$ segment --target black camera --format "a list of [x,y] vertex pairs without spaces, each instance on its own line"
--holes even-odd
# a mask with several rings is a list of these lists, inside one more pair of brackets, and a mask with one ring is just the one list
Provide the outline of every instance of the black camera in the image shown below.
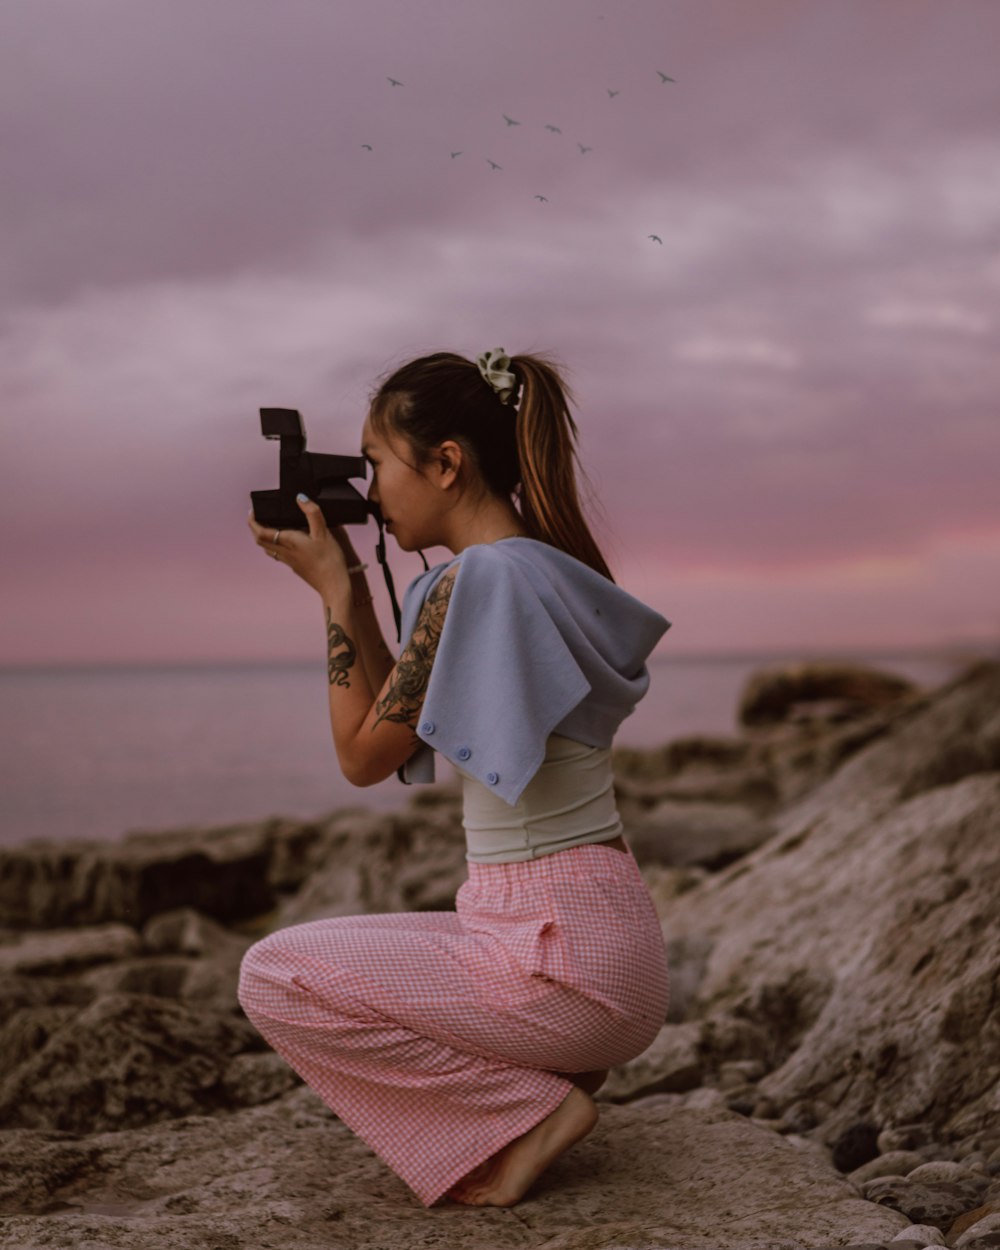
[[370,515],[380,519],[377,505],[368,501],[350,482],[350,478],[365,478],[366,462],[363,456],[325,454],[306,451],[306,434],[299,410],[283,408],[260,408],[262,434],[265,438],[280,440],[278,489],[250,491],[254,518],[261,525],[278,529],[308,530],[308,521],[295,500],[300,491],[318,504],[328,526],[364,524]]

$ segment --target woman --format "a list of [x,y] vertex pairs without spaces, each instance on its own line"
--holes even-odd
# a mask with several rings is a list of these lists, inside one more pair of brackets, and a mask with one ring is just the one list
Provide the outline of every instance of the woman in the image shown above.
[[345,776],[360,787],[378,783],[402,767],[406,779],[432,780],[434,752],[444,754],[462,774],[468,869],[453,911],[330,918],[281,929],[249,949],[241,967],[239,1000],[261,1034],[428,1207],[444,1195],[466,1204],[513,1206],[546,1168],[597,1123],[594,1094],[611,1067],[643,1052],[665,1021],[668,988],[664,944],[651,898],[621,834],[612,785],[610,746],[615,729],[649,686],[645,659],[670,622],[617,587],[581,514],[575,480],[575,435],[565,385],[550,360],[530,355],[508,357],[500,347],[472,362],[450,352],[425,356],[397,369],[375,392],[362,432],[363,453],[374,467],[370,499],[379,505],[388,531],[407,552],[444,545],[455,557],[415,578],[403,599],[402,652],[394,663],[373,612],[363,568],[343,528],[330,533],[316,504],[299,496],[309,533],[266,530],[249,520],[258,545],[309,583],[323,599],[328,643],[329,706],[335,749]]

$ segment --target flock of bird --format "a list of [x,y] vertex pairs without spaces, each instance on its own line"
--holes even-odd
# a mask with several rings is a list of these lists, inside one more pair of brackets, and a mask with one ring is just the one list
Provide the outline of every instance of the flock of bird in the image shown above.
[[[500,114],[508,127],[519,126],[522,122],[504,114]],[[673,83],[677,81],[658,69],[657,71],[661,84]],[[544,129],[552,133],[562,135],[561,128],[552,124],[545,124]],[[393,88],[406,86],[403,82],[387,75],[387,80]],[[581,155],[585,155],[592,151],[591,147],[578,142],[577,146]],[[493,171],[500,171],[504,168],[496,162],[489,158],[485,158]],[[621,93],[619,89],[607,88],[607,94],[611,100]],[[655,234],[651,234],[646,237],[654,242],[662,245],[662,238]],[[537,193],[533,198],[537,201],[544,203],[548,203],[548,197]],[[465,153],[461,150],[450,152],[450,158],[454,160]],[[373,145],[362,142],[361,147],[369,151],[373,151]]]

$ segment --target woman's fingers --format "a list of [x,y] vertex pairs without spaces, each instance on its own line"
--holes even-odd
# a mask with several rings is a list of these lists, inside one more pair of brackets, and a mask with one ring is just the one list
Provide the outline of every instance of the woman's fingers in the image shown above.
[[309,534],[312,539],[320,539],[328,530],[326,523],[321,510],[318,505],[303,494],[298,494],[297,499],[298,505],[307,518],[309,526]]
[[[248,525],[258,546],[272,554],[274,547],[291,547],[299,531],[288,529],[279,530],[271,526],[264,527],[257,523],[251,514],[248,519]],[[276,545],[276,535],[279,537]]]
[[276,530],[274,526],[260,526],[250,513],[248,524],[258,546],[285,565],[317,590],[323,591],[346,582],[348,564],[342,542],[336,540],[327,525],[320,506],[301,494],[296,500],[308,523],[308,533],[296,528]]

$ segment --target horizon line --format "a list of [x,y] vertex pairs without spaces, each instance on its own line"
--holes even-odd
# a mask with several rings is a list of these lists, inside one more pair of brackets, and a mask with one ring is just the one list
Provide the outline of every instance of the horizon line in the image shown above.
[[[649,663],[706,661],[731,662],[792,658],[815,659],[837,657],[894,657],[934,655],[959,662],[979,658],[1000,660],[1000,639],[982,638],[925,643],[873,644],[843,644],[824,646],[773,646],[756,649],[732,649],[679,651],[655,650],[649,657]],[[158,658],[126,660],[79,659],[0,662],[0,674],[37,671],[53,671],[162,669],[274,667],[325,666],[325,657],[270,657],[237,658]]]

